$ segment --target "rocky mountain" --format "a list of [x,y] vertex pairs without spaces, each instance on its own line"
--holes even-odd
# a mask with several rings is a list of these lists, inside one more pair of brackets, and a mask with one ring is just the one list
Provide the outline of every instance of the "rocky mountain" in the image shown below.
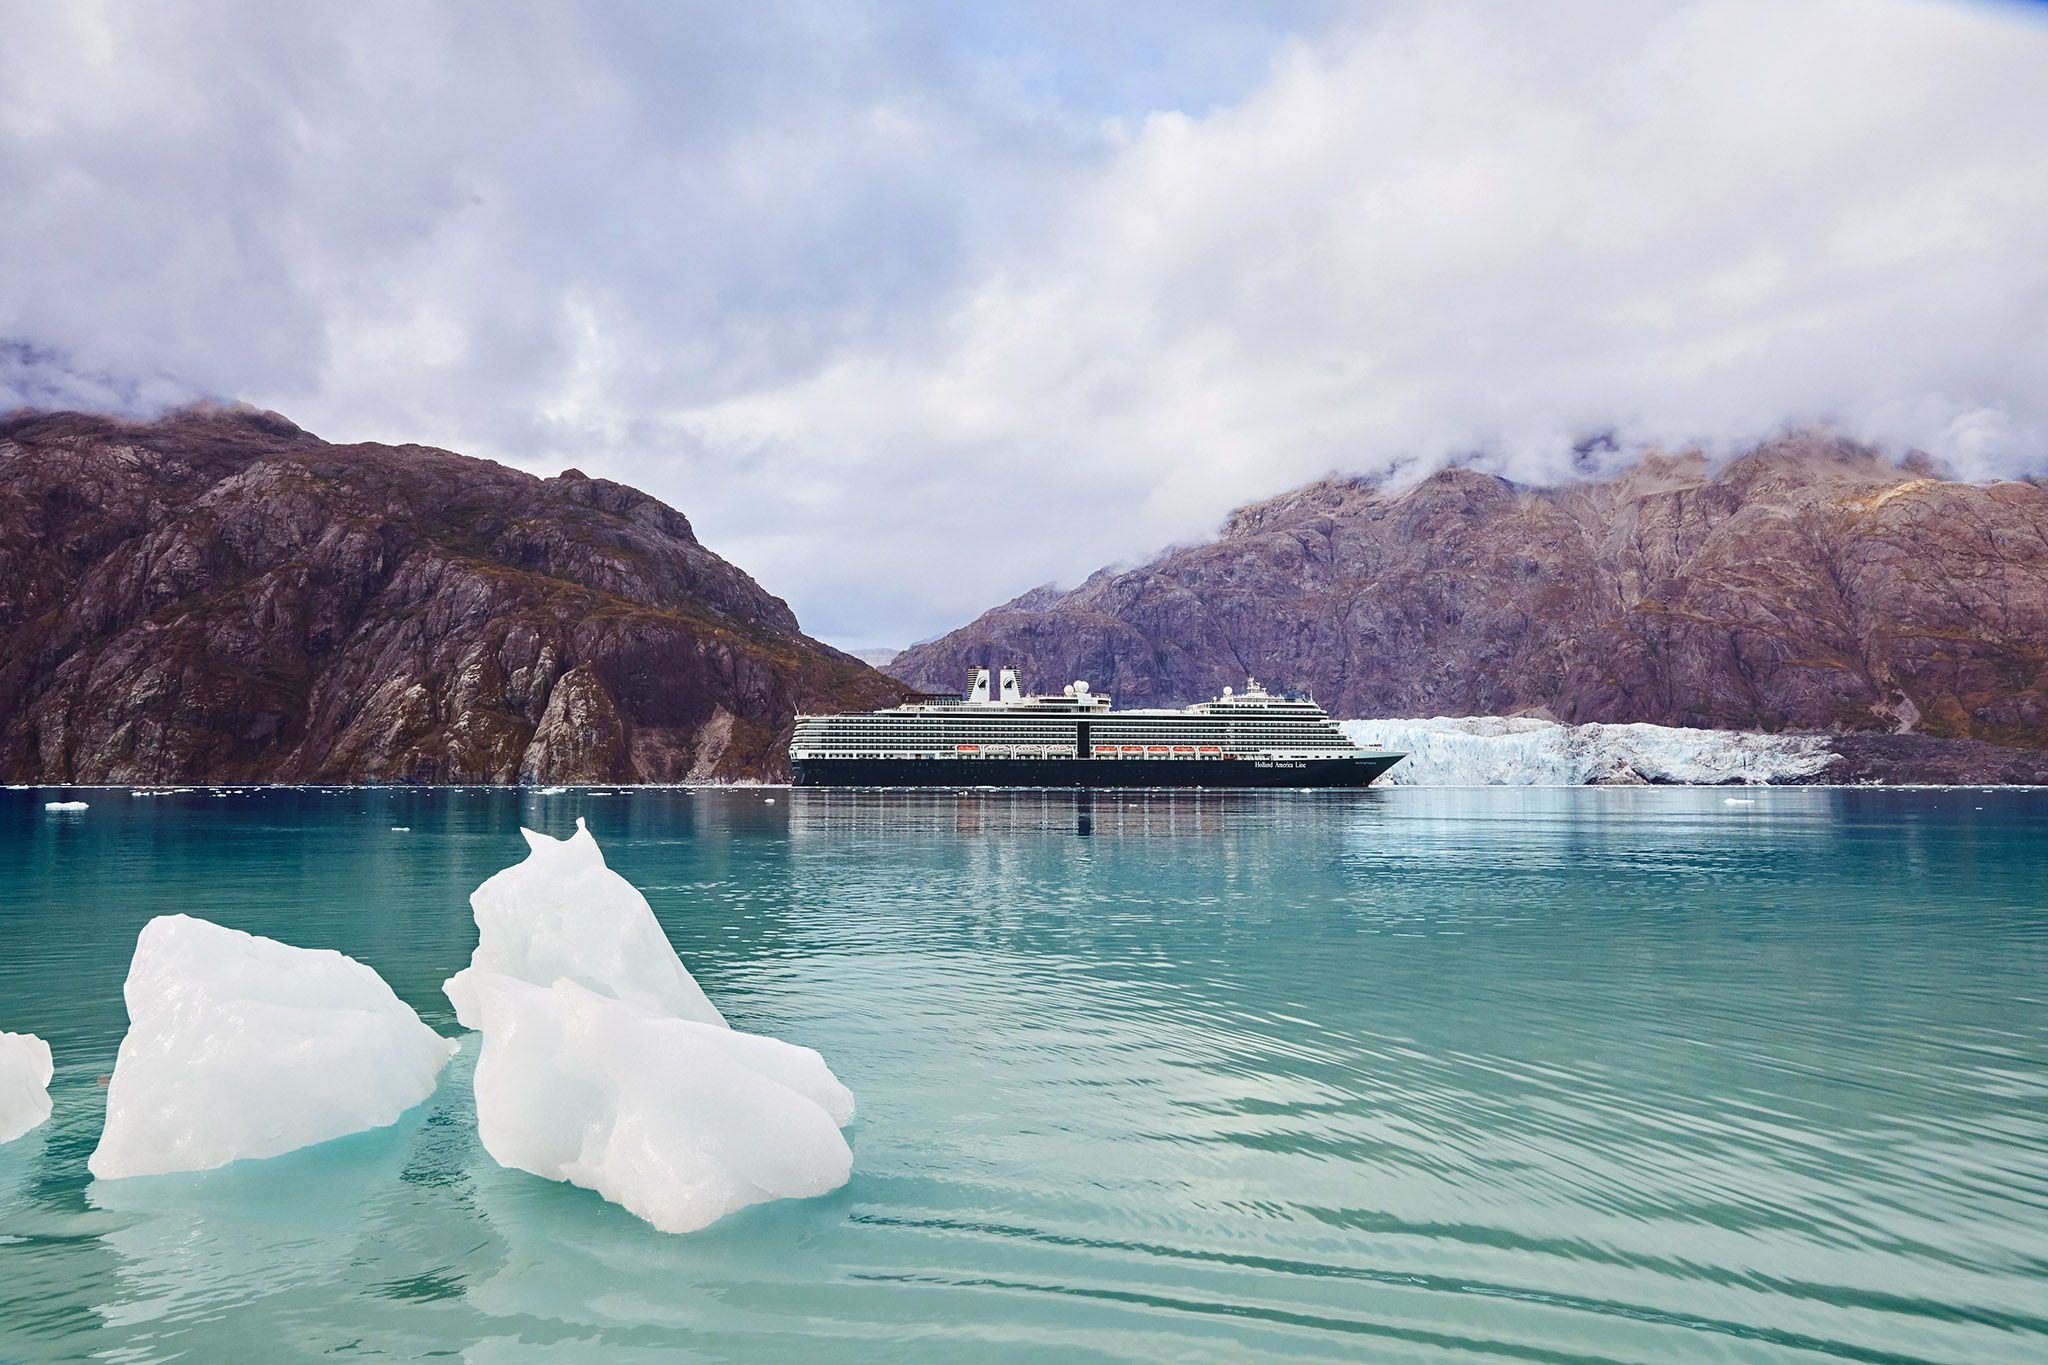
[[0,419],[0,772],[10,782],[148,783],[201,780],[515,782],[692,780],[783,776],[787,736],[798,708],[887,705],[902,689],[856,660],[804,636],[787,605],[698,543],[685,516],[636,490],[572,470],[550,479],[422,446],[330,445],[271,412],[204,406],[145,423],[71,413],[19,413]]
[[[1402,488],[1366,479],[1331,478],[1233,513],[1216,541],[1173,550],[1136,569],[1099,572],[1073,591],[1035,590],[891,661],[890,673],[920,686],[956,688],[970,664],[1017,661],[1037,686],[1085,677],[1124,704],[1185,704],[1255,674],[1271,685],[1310,688],[1333,714],[1354,717],[1535,714],[1567,722],[1646,721],[1679,726],[1853,732],[2048,747],[2048,491],[2035,482],[1958,483],[1831,436],[1805,432],[1717,465],[1696,454],[1654,456],[1614,476],[1541,489],[1454,467]],[[1877,767],[1901,746],[1860,746]]]

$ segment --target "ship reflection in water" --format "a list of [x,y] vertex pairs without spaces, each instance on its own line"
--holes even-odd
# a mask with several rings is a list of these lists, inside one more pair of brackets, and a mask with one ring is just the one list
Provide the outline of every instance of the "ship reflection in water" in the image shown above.
[[793,843],[903,836],[907,833],[974,835],[1067,833],[1083,837],[1211,837],[1275,819],[1274,803],[1297,800],[1323,806],[1339,805],[1361,814],[1379,810],[1388,797],[1380,790],[1325,791],[1283,794],[1226,790],[1093,791],[982,789],[948,790],[795,788],[790,793],[789,826]]

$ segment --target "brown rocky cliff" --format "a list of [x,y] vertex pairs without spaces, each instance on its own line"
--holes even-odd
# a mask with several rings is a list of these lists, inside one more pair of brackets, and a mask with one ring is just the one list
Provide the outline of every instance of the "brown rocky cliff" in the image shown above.
[[70,413],[0,417],[0,770],[12,782],[321,781],[662,781],[784,776],[786,738],[798,709],[885,705],[901,689],[860,662],[803,636],[788,606],[697,542],[683,515],[634,489],[571,471],[549,480],[425,446],[329,445],[272,413],[206,407],[143,424]]
[[2030,481],[1977,485],[1943,481],[1833,437],[1802,433],[1715,468],[1697,456],[1655,457],[1610,479],[1535,489],[1464,469],[1448,469],[1400,490],[1363,480],[1329,479],[1235,513],[1216,542],[1175,550],[1134,571],[1097,574],[1071,593],[1036,591],[891,661],[890,672],[920,686],[957,688],[968,665],[1017,661],[1037,686],[1085,677],[1126,705],[1178,704],[1211,696],[1251,672],[1276,685],[1310,687],[1333,714],[1362,717],[1542,713],[1567,722],[1622,721],[1770,730],[1897,731],[2048,747],[2048,492]]

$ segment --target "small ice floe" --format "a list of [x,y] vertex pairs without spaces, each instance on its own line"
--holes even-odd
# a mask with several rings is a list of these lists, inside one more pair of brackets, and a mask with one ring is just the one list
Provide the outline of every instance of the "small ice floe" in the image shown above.
[[765,799],[765,804],[770,805],[776,804],[776,798],[770,797]]
[[131,791],[129,796],[137,798],[156,797],[189,793],[196,789],[189,787],[169,787],[167,788],[139,788]]
[[1747,806],[1756,804],[1754,799],[1750,798],[1729,796],[1724,798],[1723,805],[1740,806]]
[[471,898],[480,937],[470,965],[444,985],[462,1023],[483,1033],[474,1083],[479,1131],[484,1147],[499,1164],[589,1188],[667,1232],[691,1232],[743,1206],[776,1198],[818,1196],[847,1181],[852,1154],[839,1128],[853,1119],[854,1099],[814,1050],[731,1029],[682,964],[640,893],[608,867],[581,818],[575,836],[562,841],[528,830],[529,858],[487,880]]
[[0,1143],[12,1141],[44,1122],[51,1114],[51,1102],[47,1090],[53,1071],[51,1050],[44,1040],[32,1034],[0,1032]]
[[543,795],[557,795],[565,793],[569,788],[557,785],[543,787],[538,789],[536,794]]
[[90,808],[88,803],[84,801],[54,801],[45,803],[44,810],[52,812],[73,812],[84,811]]
[[155,917],[141,932],[124,989],[130,1021],[108,1087],[106,1123],[88,1167],[99,1179],[209,1169],[241,1159],[272,1156],[358,1131],[389,1125],[429,1095],[457,1044],[432,1032],[370,967],[334,951],[299,948],[183,915]]
[[410,832],[411,826],[391,826],[389,832]]

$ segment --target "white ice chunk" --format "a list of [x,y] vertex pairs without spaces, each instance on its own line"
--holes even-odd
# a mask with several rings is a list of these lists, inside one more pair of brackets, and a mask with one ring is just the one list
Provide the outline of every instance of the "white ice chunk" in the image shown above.
[[462,1021],[484,1035],[475,1080],[478,1125],[486,1150],[503,1165],[592,1189],[668,1232],[691,1231],[750,1203],[823,1194],[848,1180],[852,1153],[837,1129],[853,1119],[854,1099],[814,1050],[731,1029],[690,977],[641,895],[608,867],[581,819],[575,836],[562,842],[528,830],[529,858],[486,881],[471,898],[481,938],[470,965],[445,985]]
[[0,1143],[11,1141],[43,1123],[50,1115],[51,1103],[47,1090],[53,1071],[51,1050],[44,1040],[32,1034],[0,1032]]
[[89,810],[89,803],[82,801],[53,801],[45,803],[44,809],[48,811],[65,812]]
[[1835,758],[1824,736],[1780,735],[1661,726],[1644,723],[1565,725],[1530,717],[1441,717],[1428,719],[1345,720],[1341,728],[1352,740],[1407,754],[1382,780],[1383,785],[1446,786],[1524,785],[1573,786],[1600,783],[1775,783],[1815,777]]
[[852,1154],[837,1126],[852,1117],[853,1100],[815,1051],[706,1023],[651,1013],[564,979],[546,987],[474,968],[463,974],[484,1038],[474,1080],[479,1130],[485,1149],[501,1164],[593,1190],[667,1232],[690,1232],[748,1204],[779,1198],[819,1196],[847,1182]]
[[649,1012],[723,1026],[725,1020],[684,967],[641,893],[606,865],[595,839],[579,816],[575,835],[562,841],[529,829],[521,830],[531,850],[527,859],[490,877],[470,897],[480,936],[469,968],[452,978],[445,988],[465,1028],[482,1027],[469,980],[478,973],[498,973],[544,987],[563,978]]
[[124,989],[130,1021],[109,1086],[105,1129],[88,1167],[99,1178],[209,1169],[240,1159],[270,1156],[392,1122],[427,1097],[456,1045],[431,1031],[370,967],[332,950],[302,949],[179,914],[154,918],[142,930]]

